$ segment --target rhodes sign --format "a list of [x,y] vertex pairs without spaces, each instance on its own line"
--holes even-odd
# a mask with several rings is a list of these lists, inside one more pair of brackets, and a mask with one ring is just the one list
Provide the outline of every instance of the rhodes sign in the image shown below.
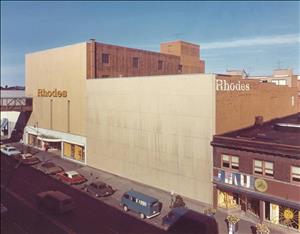
[[67,97],[67,91],[65,90],[59,90],[55,89],[51,91],[50,90],[42,89],[38,89],[38,95],[36,96],[41,97]]
[[235,82],[236,83],[229,82],[225,80],[216,80],[216,90],[219,91],[249,91],[250,89],[250,84],[248,83],[241,83],[241,81]]

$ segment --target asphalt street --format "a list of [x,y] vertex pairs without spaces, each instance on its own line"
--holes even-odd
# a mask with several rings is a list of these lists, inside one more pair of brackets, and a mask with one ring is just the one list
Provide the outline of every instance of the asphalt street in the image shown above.
[[[80,233],[84,234],[95,233],[103,234],[110,233],[125,233],[130,234],[151,233],[165,233],[164,231],[131,216],[123,212],[89,196],[86,194],[58,181],[51,177],[45,175],[31,167],[22,165],[18,166],[14,159],[5,156],[1,156],[1,202],[9,209],[6,215],[10,218],[5,222],[8,224],[14,223],[17,228],[10,228],[2,226],[3,233],[31,233],[43,234],[50,233],[54,234],[65,233]],[[59,190],[69,195],[74,199],[76,206],[75,211],[60,215],[51,215],[40,211],[37,207],[35,200],[36,194],[47,190]],[[20,230],[15,232],[15,229]]]

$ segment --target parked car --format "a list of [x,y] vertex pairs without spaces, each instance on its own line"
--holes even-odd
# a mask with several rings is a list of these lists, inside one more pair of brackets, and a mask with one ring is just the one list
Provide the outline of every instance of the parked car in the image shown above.
[[17,159],[17,160],[23,164],[28,165],[32,165],[37,164],[41,162],[40,159],[34,156],[30,153],[26,153],[24,154],[20,154],[14,157]]
[[68,172],[64,172],[58,173],[56,174],[59,180],[60,180],[68,184],[80,184],[86,182],[87,180],[84,176],[75,171],[66,171]]
[[2,148],[1,149],[1,153],[5,154],[3,155],[11,156],[15,156],[20,154],[22,153],[15,148],[15,147],[10,146],[6,146]]
[[1,149],[5,147],[7,147],[7,145],[6,145],[2,142],[0,142],[0,147]]
[[90,183],[86,188],[85,188],[87,192],[89,192],[93,194],[97,197],[104,197],[112,195],[112,194],[116,191],[112,189],[112,187],[103,182],[99,181],[98,181]]
[[163,219],[162,223],[166,230],[168,230],[168,233],[175,233],[182,234],[180,233],[199,234],[218,234],[218,225],[216,221],[213,217],[205,215],[189,209],[185,207],[178,207],[172,209]]
[[40,209],[45,209],[50,212],[53,213],[64,213],[70,211],[72,211],[75,207],[74,201],[73,201],[72,197],[69,196],[59,191],[47,191],[36,194],[36,198],[37,204]]
[[56,174],[64,171],[65,170],[61,167],[52,162],[46,162],[40,165],[40,170],[44,173],[48,175],[54,175]]
[[162,208],[162,204],[158,199],[133,190],[124,193],[121,199],[121,203],[120,204],[123,208],[123,209],[126,213],[129,209],[139,214],[142,219],[146,218],[151,218],[156,216],[159,215]]

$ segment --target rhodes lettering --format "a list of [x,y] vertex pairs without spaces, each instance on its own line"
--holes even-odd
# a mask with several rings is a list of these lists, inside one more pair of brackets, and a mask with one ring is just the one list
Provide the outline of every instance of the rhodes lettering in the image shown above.
[[250,89],[250,84],[248,83],[241,83],[241,81],[235,82],[237,83],[232,83],[225,80],[216,80],[216,90],[219,91],[249,91]]
[[38,97],[67,97],[67,91],[65,90],[59,90],[55,89],[51,91],[51,90],[42,89],[38,89]]

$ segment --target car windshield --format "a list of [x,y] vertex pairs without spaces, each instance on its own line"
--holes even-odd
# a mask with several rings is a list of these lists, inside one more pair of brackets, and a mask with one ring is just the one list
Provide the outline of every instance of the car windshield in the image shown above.
[[159,202],[158,204],[158,201],[151,203],[151,206],[154,207],[158,206]]

